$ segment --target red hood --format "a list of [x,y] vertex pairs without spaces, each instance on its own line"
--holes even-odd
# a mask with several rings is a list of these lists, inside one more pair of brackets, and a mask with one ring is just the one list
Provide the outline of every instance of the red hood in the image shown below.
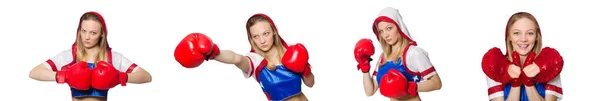
[[[278,36],[284,48],[287,48],[288,47],[287,43],[282,39],[284,38],[281,38],[281,33],[280,35],[274,23],[271,18],[264,14],[260,13],[257,13],[259,14],[256,14],[250,17],[251,18],[255,16],[260,16],[264,17],[272,24],[273,28],[273,30],[277,31],[278,35],[279,34]],[[250,52],[255,52],[255,51],[251,46],[251,48]],[[250,38],[248,38],[250,45],[252,46]],[[247,35],[248,35],[251,33],[247,33]],[[250,30],[248,29],[247,29],[245,30]],[[249,37],[251,36],[249,36],[247,36]],[[249,22],[249,19],[248,20]]]
[[[87,12],[83,14],[80,18],[79,24],[78,25],[77,32],[81,31],[80,30],[81,24],[82,18],[83,20],[83,15],[88,14],[93,14],[97,16],[100,21],[102,26],[103,26],[103,29],[102,29],[104,33],[105,34],[106,34],[104,38],[107,38],[107,29],[106,24],[104,19],[99,13],[92,11],[88,12]],[[73,45],[72,46],[74,50],[77,49],[76,46],[77,42],[75,41]],[[109,50],[111,49],[108,44],[108,40],[107,39],[106,49]],[[76,36],[77,38],[77,33],[76,32]],[[77,40],[77,39],[76,37],[75,39]]]

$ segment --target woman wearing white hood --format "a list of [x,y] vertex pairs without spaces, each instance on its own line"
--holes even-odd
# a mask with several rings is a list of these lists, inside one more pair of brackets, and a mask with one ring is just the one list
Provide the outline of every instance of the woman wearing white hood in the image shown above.
[[504,55],[499,48],[495,47],[489,50],[484,56],[482,60],[482,69],[487,76],[488,88],[488,95],[490,100],[497,101],[507,100],[512,101],[530,101],[528,100],[539,101],[543,100],[548,101],[555,101],[562,98],[562,89],[560,77],[560,73],[563,67],[563,60],[561,55],[554,48],[546,47],[542,48],[542,37],[540,28],[537,21],[534,16],[529,13],[523,12],[519,12],[512,15],[507,24],[505,35],[505,40],[507,52]]
[[389,97],[391,101],[406,100],[413,101],[417,101],[421,100],[417,92],[427,92],[441,89],[442,84],[440,79],[428,57],[428,53],[424,50],[418,47],[416,42],[411,37],[397,9],[389,7],[382,10],[379,15],[375,20],[372,28],[383,50],[383,51],[376,65],[377,67],[373,74],[369,74],[371,57],[374,53],[375,47],[370,39],[362,39],[355,45],[354,55],[358,63],[358,68],[364,73],[363,80],[364,89],[367,96],[371,96],[380,88],[380,93],[384,96]]

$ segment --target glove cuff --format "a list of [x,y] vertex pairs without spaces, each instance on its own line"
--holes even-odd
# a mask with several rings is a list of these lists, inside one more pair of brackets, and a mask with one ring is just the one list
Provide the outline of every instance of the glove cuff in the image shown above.
[[57,83],[60,84],[64,84],[65,83],[67,78],[66,77],[66,71],[57,71],[55,77]]
[[522,83],[519,79],[513,79],[511,82],[511,86],[514,87],[520,87]]
[[220,52],[220,51],[219,47],[215,44],[213,43],[212,51],[208,56],[206,59],[209,60],[211,60],[215,58]]
[[408,82],[408,92],[410,96],[417,96],[418,95],[417,90],[418,86],[417,88],[417,84],[418,83],[414,82],[410,81],[412,82]]
[[126,86],[126,84],[128,80],[128,74],[124,72],[119,72],[119,76],[117,77],[119,77],[119,81],[121,85],[122,86]]
[[311,73],[311,66],[312,65],[308,64],[307,65],[305,68],[304,72],[302,73],[304,77],[308,77]]
[[533,82],[532,78],[523,78],[522,82],[523,82],[524,85],[530,87],[530,86],[534,86],[534,82]]

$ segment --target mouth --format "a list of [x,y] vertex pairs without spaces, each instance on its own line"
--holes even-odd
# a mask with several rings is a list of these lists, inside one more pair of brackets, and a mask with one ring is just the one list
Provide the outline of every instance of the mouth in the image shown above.
[[517,44],[518,48],[524,50],[526,49],[531,45],[527,44]]

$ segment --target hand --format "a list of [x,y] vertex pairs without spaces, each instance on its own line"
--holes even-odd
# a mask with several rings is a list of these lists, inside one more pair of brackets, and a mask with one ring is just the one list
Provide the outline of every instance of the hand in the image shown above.
[[540,70],[539,68],[536,64],[532,64],[530,65],[529,65],[524,68],[523,67],[523,72],[526,76],[530,78],[535,77],[539,72],[540,74]]
[[509,66],[508,69],[509,76],[512,78],[519,78],[519,75],[521,75],[521,68],[513,64]]

